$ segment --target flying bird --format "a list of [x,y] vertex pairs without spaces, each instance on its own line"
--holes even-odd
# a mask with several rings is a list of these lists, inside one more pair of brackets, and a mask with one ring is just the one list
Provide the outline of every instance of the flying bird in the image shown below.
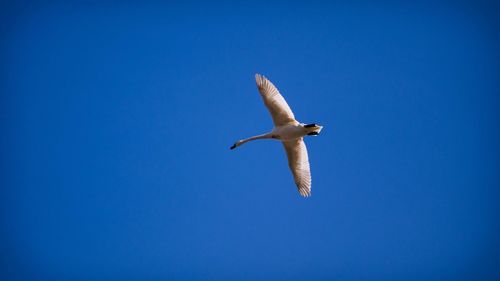
[[281,141],[285,149],[288,159],[288,163],[293,175],[299,192],[303,196],[308,198],[311,194],[311,175],[307,149],[303,139],[304,136],[318,136],[323,127],[316,124],[307,124],[301,123],[296,120],[292,111],[287,103],[276,87],[267,78],[257,73],[255,76],[257,86],[265,105],[268,109],[274,122],[274,127],[272,131],[268,133],[240,140],[230,147],[231,150],[247,142],[259,139],[275,139]]

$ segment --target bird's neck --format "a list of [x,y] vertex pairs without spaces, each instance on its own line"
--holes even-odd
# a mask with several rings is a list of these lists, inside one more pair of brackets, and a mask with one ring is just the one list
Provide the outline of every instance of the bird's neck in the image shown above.
[[272,134],[270,133],[265,133],[267,134],[263,134],[255,136],[242,140],[242,144],[243,143],[254,140],[261,139],[268,139],[272,138]]

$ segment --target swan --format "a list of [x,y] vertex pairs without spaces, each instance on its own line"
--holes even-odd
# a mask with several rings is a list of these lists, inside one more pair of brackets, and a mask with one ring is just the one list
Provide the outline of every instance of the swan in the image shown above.
[[307,149],[303,137],[306,136],[318,136],[323,127],[316,124],[306,124],[298,122],[289,106],[272,82],[262,75],[256,73],[255,77],[257,86],[261,96],[273,119],[274,127],[272,131],[268,133],[255,136],[235,142],[230,148],[232,150],[250,141],[261,139],[273,139],[281,141],[284,146],[288,159],[288,163],[292,173],[299,192],[304,197],[309,197],[311,194],[311,175]]

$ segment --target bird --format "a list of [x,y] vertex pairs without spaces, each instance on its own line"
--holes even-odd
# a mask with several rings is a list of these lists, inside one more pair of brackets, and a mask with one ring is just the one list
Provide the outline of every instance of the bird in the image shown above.
[[302,123],[296,120],[294,114],[284,98],[280,93],[273,83],[264,76],[260,74],[255,74],[255,79],[259,93],[273,120],[274,127],[270,132],[240,140],[234,143],[230,148],[232,150],[250,141],[261,139],[273,139],[281,141],[283,145],[287,155],[289,167],[293,175],[295,183],[301,196],[306,197],[311,196],[311,175],[307,149],[304,140],[304,136],[318,136],[323,127],[315,123],[309,124]]

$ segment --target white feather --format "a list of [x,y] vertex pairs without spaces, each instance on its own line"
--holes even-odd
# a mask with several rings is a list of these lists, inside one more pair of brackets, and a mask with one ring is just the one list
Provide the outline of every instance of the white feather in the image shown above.
[[238,141],[230,148],[233,149],[247,142],[259,139],[274,139],[281,140],[285,148],[287,154],[289,166],[291,170],[299,192],[302,196],[307,197],[311,195],[311,176],[310,167],[307,150],[303,137],[314,132],[317,136],[323,127],[313,124],[307,126],[295,120],[294,114],[285,100],[274,85],[270,81],[260,74],[256,74],[255,77],[258,88],[262,98],[272,117],[275,127],[271,132]]

